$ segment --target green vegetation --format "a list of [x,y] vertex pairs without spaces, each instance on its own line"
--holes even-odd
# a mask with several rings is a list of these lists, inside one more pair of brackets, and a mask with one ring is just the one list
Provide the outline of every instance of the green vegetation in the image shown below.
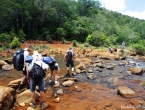
[[1,32],[0,38],[0,42],[11,43],[14,38],[15,37],[19,38],[19,42],[24,39],[29,40],[47,40],[50,44],[54,40],[61,41],[66,44],[70,41],[76,40],[77,42],[84,43],[86,42],[91,45],[96,47],[103,46],[107,47],[109,46],[113,47],[115,45],[120,45],[124,40],[128,46],[132,46],[138,54],[145,54],[140,51],[144,50],[144,45],[139,41],[145,42],[145,20],[142,20],[124,15],[120,14],[120,13],[107,10],[104,8],[100,7],[101,5],[99,1],[95,0],[1,0],[0,5],[0,34]]
[[74,39],[72,43],[73,47],[77,47],[78,46],[78,42],[75,40]]
[[10,46],[11,48],[15,48],[20,47],[21,43],[19,42],[19,38],[15,37],[14,38],[11,43]]

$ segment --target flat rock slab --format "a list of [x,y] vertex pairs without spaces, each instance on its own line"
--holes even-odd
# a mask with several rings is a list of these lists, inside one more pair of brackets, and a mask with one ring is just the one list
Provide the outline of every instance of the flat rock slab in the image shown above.
[[2,69],[8,71],[14,69],[14,66],[12,65],[6,64],[2,66]]

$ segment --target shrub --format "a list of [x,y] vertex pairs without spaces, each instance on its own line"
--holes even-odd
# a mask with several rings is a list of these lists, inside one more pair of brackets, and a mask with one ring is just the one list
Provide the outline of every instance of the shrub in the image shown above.
[[16,37],[14,37],[14,38],[10,44],[11,48],[15,48],[20,47],[21,43],[20,43],[18,38]]
[[3,50],[3,48],[0,48],[0,52],[4,51]]
[[51,39],[50,35],[47,35],[46,38],[48,43],[52,43],[52,39]]
[[1,35],[0,33],[0,42],[9,43],[10,43],[10,35],[6,33],[2,33]]
[[144,45],[140,44],[135,44],[131,47],[133,47],[135,51],[138,55],[145,55],[145,49]]
[[73,47],[77,47],[78,46],[78,42],[75,40],[73,40],[72,45]]
[[86,47],[89,47],[90,46],[89,43],[84,43],[85,48]]
[[61,40],[63,44],[67,44],[69,42],[63,37],[61,37]]
[[21,28],[18,33],[18,37],[20,41],[25,39],[25,36],[27,35],[25,35],[23,30]]

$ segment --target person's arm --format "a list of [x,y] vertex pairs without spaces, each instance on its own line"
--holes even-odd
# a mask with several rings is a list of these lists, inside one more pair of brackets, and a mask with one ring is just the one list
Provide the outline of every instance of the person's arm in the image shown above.
[[66,61],[66,53],[64,56],[64,61]]
[[26,56],[30,55],[29,54],[28,51],[24,51],[24,64],[26,68],[27,78],[28,80],[29,78],[28,66],[26,62],[25,63]]

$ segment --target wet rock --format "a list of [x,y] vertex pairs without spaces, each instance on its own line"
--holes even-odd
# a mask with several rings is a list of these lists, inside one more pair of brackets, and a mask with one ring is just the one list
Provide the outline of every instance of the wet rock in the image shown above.
[[119,54],[118,56],[117,54],[115,57],[115,60],[119,60],[120,58]]
[[81,73],[86,73],[86,70],[81,70]]
[[24,101],[23,103],[19,103],[20,106],[25,106],[25,105]]
[[[17,95],[16,100],[17,103],[30,103],[31,101],[31,94],[30,90],[25,90],[25,91]],[[35,91],[36,97],[35,95],[36,99],[37,101],[40,95],[37,91]]]
[[93,74],[89,74],[87,77],[87,78],[91,79],[95,79],[94,78]]
[[78,69],[85,69],[87,67],[82,63],[81,63],[74,68]]
[[133,105],[138,106],[140,106],[139,102],[137,98],[134,98],[130,99],[130,101]]
[[138,68],[130,67],[129,69],[132,73],[133,74],[138,75],[142,75],[143,73],[143,69],[142,68]]
[[105,68],[110,69],[112,69],[116,66],[114,65],[109,65]]
[[63,94],[63,90],[61,89],[60,89],[56,92],[58,95],[62,95]]
[[10,81],[8,85],[8,87],[15,88],[17,88],[21,81],[21,79],[17,79],[17,80]]
[[124,95],[122,96],[129,95],[134,95],[135,93],[133,90],[125,86],[119,86],[117,89],[119,94]]
[[65,78],[64,81],[68,81],[68,80],[77,82],[79,80],[76,78]]
[[9,87],[6,87],[0,86],[0,110],[10,110],[10,108],[12,105],[14,100],[15,94],[15,90]]
[[132,75],[132,72],[131,71],[127,71],[127,75]]
[[74,83],[74,81],[68,80],[70,81],[66,81],[61,84],[65,87],[67,87],[72,86]]
[[120,56],[120,60],[125,60],[126,58],[126,56],[122,56],[121,58]]
[[82,72],[81,71],[80,69],[76,69],[76,73],[78,74]]
[[12,56],[11,58],[4,59],[4,61],[8,63],[12,63],[12,58],[13,60]]
[[136,56],[137,55],[136,52],[130,52],[129,55],[132,56]]
[[1,60],[0,61],[0,66],[6,65],[7,63],[5,61]]
[[55,103],[59,103],[60,102],[60,98],[58,97],[54,99],[54,101]]
[[105,66],[101,63],[96,63],[96,67],[97,66],[101,68],[104,68]]
[[93,61],[93,63],[103,63],[102,60],[98,59],[98,60]]
[[120,63],[117,65],[121,66],[125,66],[126,65],[125,61],[124,63]]
[[14,69],[14,66],[13,65],[5,64],[7,65],[3,65],[2,68],[3,70],[7,70],[8,71]]
[[89,68],[88,73],[92,73],[93,71],[94,70],[90,69]]
[[79,86],[74,86],[76,92],[81,92],[82,91]]
[[108,79],[108,82],[113,83],[114,83],[118,81],[118,77],[112,77]]

